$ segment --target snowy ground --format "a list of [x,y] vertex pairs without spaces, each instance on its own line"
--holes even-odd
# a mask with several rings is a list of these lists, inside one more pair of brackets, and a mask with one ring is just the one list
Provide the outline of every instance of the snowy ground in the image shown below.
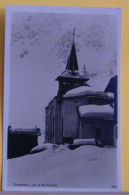
[[22,184],[35,187],[47,187],[51,186],[55,187],[72,188],[90,188],[109,189],[116,188],[117,184],[117,170],[116,161],[117,157],[116,152],[117,152],[116,148],[102,148],[92,145],[85,145],[75,149],[76,150],[70,150],[67,145],[55,147],[48,147],[48,149],[39,153],[32,154],[17,158],[8,160],[8,186],[14,186]]

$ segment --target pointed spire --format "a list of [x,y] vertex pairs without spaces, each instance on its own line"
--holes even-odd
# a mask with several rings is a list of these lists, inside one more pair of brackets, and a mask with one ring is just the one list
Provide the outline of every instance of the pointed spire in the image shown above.
[[74,72],[79,70],[78,65],[77,57],[76,54],[76,50],[74,42],[75,30],[76,30],[74,27],[73,32],[73,42],[69,57],[68,58],[66,69],[67,70],[71,70],[72,72],[73,74]]
[[73,31],[73,42],[74,44],[74,39],[76,28],[74,28]]

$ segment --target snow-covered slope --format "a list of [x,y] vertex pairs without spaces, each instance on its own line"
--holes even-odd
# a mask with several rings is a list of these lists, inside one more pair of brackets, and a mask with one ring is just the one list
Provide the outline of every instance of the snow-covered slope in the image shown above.
[[117,186],[117,176],[116,171],[117,173],[116,162],[116,148],[102,148],[92,145],[82,146],[74,150],[70,150],[67,145],[63,145],[55,147],[48,147],[48,149],[44,151],[39,153],[33,154],[18,158],[8,160],[8,186],[14,186],[17,184],[26,184],[30,187],[48,187],[53,185],[52,189],[56,187],[69,188],[75,188],[87,189],[91,188],[98,189],[111,189]]

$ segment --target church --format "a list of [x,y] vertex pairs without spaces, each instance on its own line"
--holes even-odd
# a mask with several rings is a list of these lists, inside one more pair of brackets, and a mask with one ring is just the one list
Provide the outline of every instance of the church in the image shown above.
[[65,144],[66,143],[72,144],[76,139],[95,139],[95,144],[108,145],[116,147],[116,139],[117,141],[116,133],[117,135],[116,125],[114,122],[114,98],[113,93],[109,95],[106,91],[92,91],[87,83],[88,79],[85,75],[81,75],[79,71],[79,67],[77,57],[75,44],[74,37],[74,32],[73,35],[73,41],[70,53],[67,62],[65,70],[55,80],[58,81],[59,85],[57,96],[54,97],[52,101],[51,100],[46,108],[45,131],[45,143]]

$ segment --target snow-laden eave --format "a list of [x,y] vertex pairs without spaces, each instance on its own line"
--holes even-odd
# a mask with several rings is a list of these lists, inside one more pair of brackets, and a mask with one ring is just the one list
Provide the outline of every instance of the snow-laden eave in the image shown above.
[[71,70],[66,70],[62,72],[60,76],[59,76],[54,80],[63,80],[67,78],[72,79],[79,79],[80,80],[81,79],[87,81],[90,79],[84,75],[81,75],[79,71],[75,70],[73,73]]
[[96,97],[101,97],[99,98],[103,97],[101,98],[113,99],[113,95],[110,94],[109,96],[108,93],[101,91],[96,91],[91,89],[90,91],[89,88],[90,87],[79,87],[68,91],[67,93],[63,95],[63,98],[70,98],[83,96]]
[[82,118],[86,118],[89,119],[87,118],[92,119],[100,119],[109,120],[113,120],[114,118],[114,114],[104,113],[99,114],[101,113],[87,113],[89,114],[84,114],[80,117]]
[[80,106],[78,110],[79,110],[80,117],[89,118],[98,118],[113,119],[114,115],[114,108],[113,108],[109,105],[83,105],[85,106]]
[[29,130],[21,130],[23,129],[19,130],[20,129],[16,130],[9,130],[9,133],[13,135],[30,135],[41,136],[41,132],[39,131],[35,131],[31,130],[27,131]]
[[34,128],[33,129],[30,125],[25,127],[24,127],[20,125],[19,126],[15,125],[11,126],[10,125],[9,129],[8,129],[10,134],[17,135],[36,135],[40,136],[41,134],[39,127],[38,129],[37,126]]

